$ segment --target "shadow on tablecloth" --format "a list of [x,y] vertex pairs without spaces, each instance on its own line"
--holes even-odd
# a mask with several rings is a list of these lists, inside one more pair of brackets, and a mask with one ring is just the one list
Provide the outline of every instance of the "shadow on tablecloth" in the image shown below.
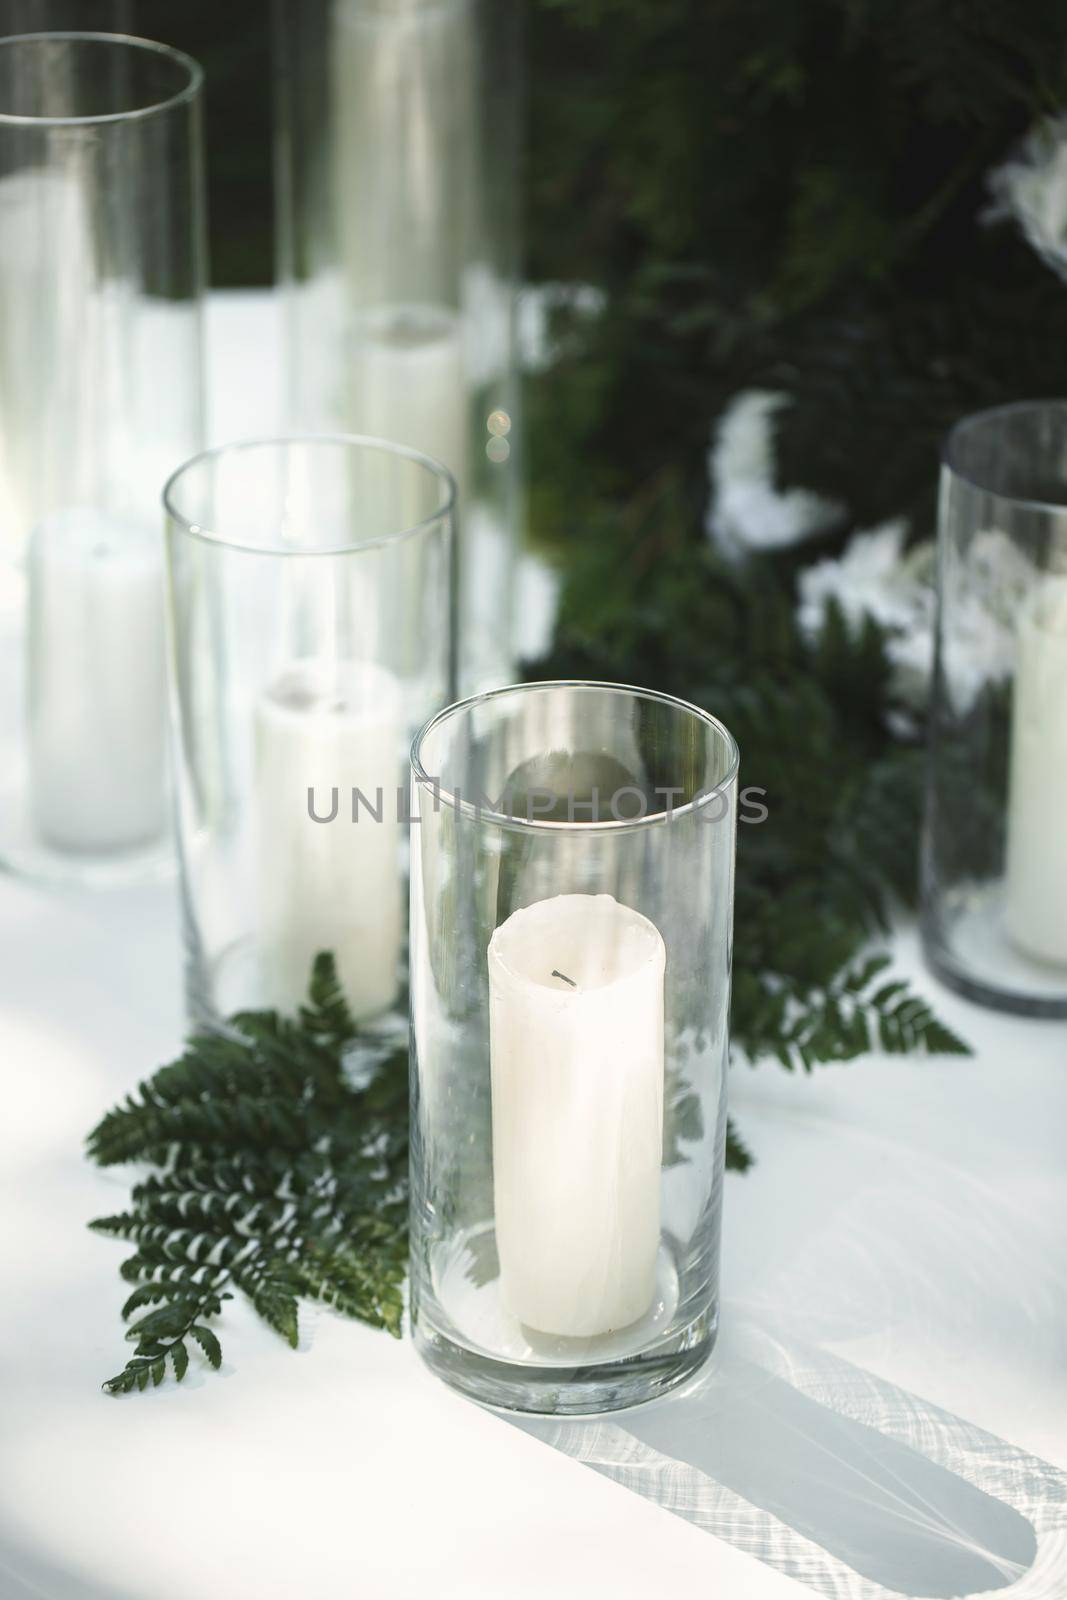
[[832,1600],[888,1600],[901,1595],[926,1600],[994,1593],[1002,1600],[1057,1600],[1067,1594],[1067,1474],[836,1356],[777,1338],[766,1327],[735,1323],[708,1369],[682,1392],[630,1412],[585,1420],[523,1419],[521,1426],[571,1456]]
[[124,1589],[120,1591],[109,1585],[103,1589],[99,1583],[32,1550],[10,1534],[0,1522],[0,1594],[4,1600],[147,1600],[142,1589],[136,1596]]

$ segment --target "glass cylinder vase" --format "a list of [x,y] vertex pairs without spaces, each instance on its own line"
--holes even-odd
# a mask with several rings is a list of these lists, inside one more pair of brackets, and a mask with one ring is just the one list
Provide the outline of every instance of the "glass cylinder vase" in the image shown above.
[[162,45],[117,35],[51,32],[0,39],[0,855],[9,867],[39,876],[105,883],[169,869],[173,861],[167,779],[160,489],[175,465],[202,444],[201,298],[206,277],[200,119],[201,72],[191,59]]
[[973,999],[1005,1010],[1037,1016],[1067,1016],[1067,401],[1040,401],[1007,405],[963,420],[950,434],[944,449],[941,484],[938,575],[939,595],[923,858],[923,934],[928,960],[944,981]]
[[236,1011],[262,1008],[293,1016],[306,996],[314,957],[331,952],[350,1010],[359,1023],[390,1016],[403,992],[406,953],[407,751],[414,730],[452,691],[453,483],[444,468],[410,450],[351,437],[310,437],[239,444],[207,452],[183,466],[166,485],[169,648],[172,678],[189,1012],[196,1023],[215,1027]]
[[677,1384],[706,1358],[717,1329],[719,1240],[725,1128],[737,755],[732,737],[713,717],[672,697],[617,685],[559,682],[508,688],[459,703],[429,722],[414,743],[411,897],[411,1322],[422,1357],[447,1382],[478,1400],[518,1410],[567,1414],[617,1408],[650,1398]]
[[294,427],[354,431],[404,443],[444,462],[458,483],[461,558],[459,660],[463,692],[505,682],[512,676],[512,586],[520,507],[515,317],[518,117],[518,7],[498,0],[275,0],[278,101],[278,259],[286,309],[287,388]]

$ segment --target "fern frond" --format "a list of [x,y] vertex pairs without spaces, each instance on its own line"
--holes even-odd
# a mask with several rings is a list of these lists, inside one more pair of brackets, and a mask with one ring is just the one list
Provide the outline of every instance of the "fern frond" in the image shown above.
[[[103,1166],[137,1159],[151,1169],[132,1186],[128,1210],[92,1221],[93,1230],[136,1246],[119,1270],[132,1289],[122,1310],[135,1351],[122,1371],[104,1384],[109,1394],[128,1394],[162,1382],[168,1369],[179,1382],[188,1371],[190,1343],[217,1369],[222,1361],[221,1343],[210,1325],[234,1293],[244,1293],[259,1316],[292,1347],[299,1341],[299,1298],[315,1299],[347,1315],[399,1334],[406,1255],[407,1046],[358,1039],[331,960],[325,953],[314,962],[307,1002],[296,1022],[269,1012],[240,1014],[226,1036],[196,1035],[176,1062],[164,1067],[103,1118],[88,1138],[89,1156]],[[360,1053],[358,1082],[347,1069],[354,1037]]]
[[[890,964],[886,954],[867,955],[839,973],[828,987],[815,991],[768,980],[761,1007],[749,1000],[750,1025],[744,1052],[752,1057],[765,1053],[774,1054],[788,1070],[811,1070],[818,1064],[849,1061],[874,1052],[970,1055],[970,1048],[934,1016],[927,1004],[912,993],[906,980],[880,981]],[[758,978],[752,987],[761,988]]]
[[355,1037],[356,1029],[332,957],[328,952],[319,952],[313,963],[307,1005],[300,1009],[301,1027],[312,1037],[335,1049],[340,1048]]

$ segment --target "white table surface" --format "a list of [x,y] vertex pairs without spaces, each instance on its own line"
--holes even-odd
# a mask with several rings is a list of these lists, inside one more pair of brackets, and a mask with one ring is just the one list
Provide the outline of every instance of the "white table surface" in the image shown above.
[[[977,1543],[919,1469],[929,1454],[1031,1516],[1043,1542],[1031,1573],[1016,1533],[988,1535],[1001,1560],[1000,1595],[1067,1596],[1067,1027],[986,1013],[941,990],[924,974],[910,929],[896,939],[897,962],[977,1050],[973,1060],[872,1059],[795,1078],[773,1064],[734,1069],[731,1107],[758,1165],[726,1182],[723,1337],[710,1373],[692,1394],[603,1423],[517,1426],[455,1397],[423,1370],[410,1345],[310,1309],[296,1355],[236,1303],[225,1310],[225,1369],[122,1401],[103,1396],[98,1383],[122,1364],[120,1245],[86,1233],[86,1220],[122,1205],[124,1178],[86,1165],[81,1140],[106,1106],[175,1051],[182,1034],[179,934],[174,886],[93,895],[0,881],[0,1600],[337,1600],[346,1596],[709,1596],[959,1594],[956,1565]],[[213,438],[275,431],[280,413],[273,302],[256,295],[212,298]],[[936,1501],[920,1550],[903,1557],[900,1506]],[[869,1445],[903,1426],[916,1451],[869,1464]],[[808,1466],[824,1458],[870,1487],[861,1494]],[[915,1574],[915,1588],[893,1590],[901,1571]]]

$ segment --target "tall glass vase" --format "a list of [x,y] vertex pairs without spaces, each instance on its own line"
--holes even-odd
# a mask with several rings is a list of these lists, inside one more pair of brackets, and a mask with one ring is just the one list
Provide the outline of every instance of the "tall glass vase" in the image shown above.
[[922,868],[923,935],[927,959],[943,981],[980,1003],[1024,1015],[1067,1018],[1067,401],[1045,400],[1008,405],[965,418],[949,434],[943,451],[938,546],[938,609]]
[[521,1410],[566,1414],[611,1409],[651,1398],[678,1383],[705,1358],[716,1336],[738,757],[731,735],[705,712],[668,696],[618,685],[558,681],[508,688],[459,703],[430,722],[414,743],[411,896],[411,1318],[416,1344],[427,1363],[448,1382],[476,1399]]
[[314,957],[331,951],[350,1009],[359,1022],[387,1018],[403,997],[406,944],[407,799],[405,758],[414,729],[452,692],[453,483],[443,468],[412,451],[352,437],[305,437],[244,443],[206,452],[183,466],[167,484],[168,627],[176,737],[178,806],[190,1015],[196,1023],[215,1027],[234,1011],[267,1008],[292,1016],[306,996]]
[[201,301],[205,278],[205,235],[200,122],[201,72],[194,61],[162,45],[116,35],[53,32],[0,39],[0,855],[9,867],[45,877],[100,882],[121,881],[168,867],[172,858],[166,768],[161,489],[170,470],[202,442]]
[[295,426],[352,430],[412,446],[445,463],[457,481],[460,530],[459,663],[463,688],[484,687],[510,678],[512,581],[520,508],[515,319],[518,76],[517,7],[511,0],[276,0],[279,273],[286,290],[288,383]]

